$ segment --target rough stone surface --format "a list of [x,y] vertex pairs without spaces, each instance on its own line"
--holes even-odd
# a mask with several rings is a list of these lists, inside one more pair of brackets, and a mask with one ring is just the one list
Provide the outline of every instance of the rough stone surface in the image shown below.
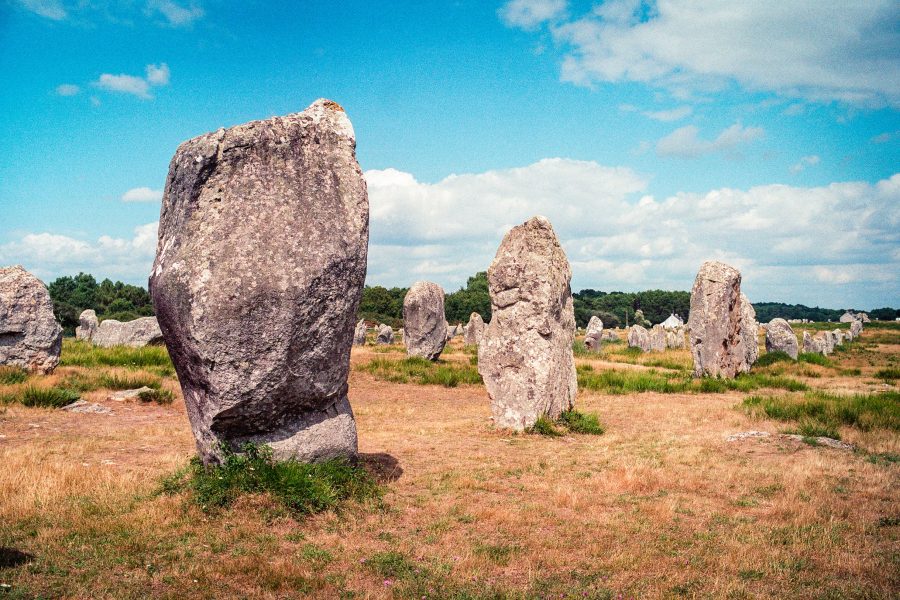
[[850,329],[850,334],[852,340],[858,338],[862,331],[863,327],[862,321],[858,320],[854,320],[851,324]]
[[835,338],[833,332],[829,331],[820,332],[820,333],[816,335],[821,335],[824,342],[824,350],[826,355],[829,355],[833,353],[835,345]]
[[656,352],[661,352],[665,351],[667,346],[666,334],[666,330],[660,323],[652,327],[649,333],[650,350]]
[[857,319],[856,315],[850,311],[846,311],[846,312],[842,314],[839,320],[842,323],[851,323]]
[[843,344],[845,337],[844,332],[836,328],[833,332],[835,340],[835,345],[837,346]]
[[82,399],[80,399],[63,407],[63,410],[75,413],[113,414],[113,410],[108,407],[94,403],[90,403]]
[[122,322],[112,319],[103,320],[90,340],[94,345],[102,347],[124,346],[135,347],[141,347],[149,345],[160,345],[164,343],[163,335],[156,317],[144,317],[126,322]]
[[823,354],[823,348],[820,342],[820,340],[810,335],[808,331],[803,331],[803,353],[812,353]]
[[366,342],[367,327],[364,319],[362,319],[355,325],[354,333],[353,344],[359,346],[364,346]]
[[62,340],[62,329],[55,319],[52,302],[47,289],[43,283],[20,266],[0,268],[0,365],[16,366],[32,372],[45,373],[52,372],[59,362]]
[[644,352],[649,352],[651,348],[650,334],[645,328],[639,325],[634,325],[628,330],[627,341],[629,347],[639,348]]
[[603,323],[601,319],[595,315],[591,317],[586,330],[584,343],[587,348],[593,351],[599,351],[602,345],[603,327]]
[[189,418],[203,461],[221,461],[220,443],[235,449],[248,442],[270,445],[277,459],[317,460],[357,454],[356,425],[347,395],[347,380],[355,319],[366,274],[369,207],[365,180],[356,160],[354,130],[342,108],[332,101],[318,100],[303,112],[219,130],[182,143],[172,159],[161,209],[157,254],[150,280],[151,296],[184,393]]
[[449,339],[455,335],[457,326],[449,326],[445,320],[444,301],[444,291],[438,284],[419,280],[410,287],[404,299],[403,307],[404,332],[407,355],[424,358],[428,360],[437,360]]
[[774,352],[778,351],[786,353],[793,359],[797,360],[799,350],[797,338],[790,324],[784,318],[777,318],[770,321],[766,329],[765,346],[767,352]]
[[755,364],[759,357],[759,345],[758,336],[759,324],[756,318],[755,310],[747,297],[741,292],[741,336],[744,344],[746,360],[748,366]]
[[[394,343],[394,333],[392,328],[385,324],[381,324],[378,328],[376,338],[376,344],[381,345],[390,345]],[[405,339],[405,329],[404,331],[404,341]]]
[[480,344],[485,328],[485,324],[480,314],[473,312],[470,316],[469,322],[464,328],[464,341],[465,345],[476,346]]
[[144,385],[143,387],[139,388],[114,392],[110,393],[106,399],[109,401],[115,401],[122,402],[122,401],[138,399],[142,393],[154,391],[153,389]]
[[708,261],[701,266],[692,288],[690,304],[689,328],[691,349],[694,365],[694,375],[698,377],[707,376],[733,378],[738,374],[749,371],[750,365],[747,360],[747,352],[742,330],[741,276],[739,271],[721,262]]
[[88,309],[81,313],[79,320],[79,326],[77,326],[75,331],[77,339],[91,341],[99,326],[99,321],[94,310]]
[[550,222],[545,217],[534,217],[506,234],[488,271],[489,288],[492,306],[492,316],[478,348],[478,366],[491,400],[491,409],[495,426],[520,430],[530,427],[542,414],[554,419],[574,405],[577,387],[573,349],[575,325],[573,302],[570,285],[571,269]]
[[601,337],[603,341],[618,342],[619,338],[615,331],[610,330],[606,329],[603,333]]
[[869,323],[871,322],[870,318],[868,314],[863,312],[864,313],[860,313],[857,315],[858,319],[864,323]]

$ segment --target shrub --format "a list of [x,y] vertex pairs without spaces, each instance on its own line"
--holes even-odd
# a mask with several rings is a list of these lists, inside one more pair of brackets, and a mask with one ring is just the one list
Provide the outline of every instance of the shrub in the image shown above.
[[558,437],[563,435],[563,433],[557,429],[553,421],[543,414],[535,422],[526,432],[552,437]]
[[600,435],[606,431],[600,423],[596,414],[590,413],[582,413],[574,409],[571,409],[562,413],[560,417],[560,421],[571,433]]
[[33,386],[29,386],[23,390],[18,397],[18,401],[25,406],[32,407],[59,408],[75,402],[80,398],[80,394],[73,390],[58,387],[42,388]]

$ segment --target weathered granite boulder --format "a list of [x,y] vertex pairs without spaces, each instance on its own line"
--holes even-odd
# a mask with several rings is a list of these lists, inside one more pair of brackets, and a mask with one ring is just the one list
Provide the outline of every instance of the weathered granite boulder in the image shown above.
[[76,338],[89,341],[91,340],[99,327],[99,321],[94,310],[88,309],[82,312],[79,318],[79,326],[77,326],[75,332]]
[[569,263],[549,221],[543,217],[534,217],[506,234],[488,271],[488,278],[492,307],[492,317],[484,332],[478,351],[478,368],[490,396],[492,416],[496,426],[521,430],[530,427],[542,414],[554,419],[573,406],[577,390],[577,384],[573,349],[575,324],[573,302],[570,286],[571,274]]
[[366,342],[367,327],[364,319],[360,319],[357,323],[354,330],[353,344],[357,346],[364,346]]
[[759,357],[759,345],[758,336],[759,324],[756,318],[755,310],[747,297],[741,292],[741,336],[743,340],[745,350],[746,362],[749,367],[755,364]]
[[45,285],[21,266],[0,268],[0,365],[13,366],[44,374],[52,372],[59,362],[63,330],[56,320],[53,311],[53,304]]
[[864,323],[869,323],[871,322],[870,318],[868,314],[864,312],[860,313],[859,312],[857,316],[859,320],[860,320]]
[[851,324],[850,329],[850,335],[851,341],[859,337],[863,329],[862,321],[858,320],[854,320]]
[[832,331],[826,331],[821,333],[825,342],[825,350],[826,354],[833,354],[836,344],[836,339]]
[[839,322],[844,323],[851,323],[858,318],[852,311],[845,311],[839,319]]
[[747,360],[747,352],[742,329],[741,275],[739,271],[721,262],[708,261],[701,266],[692,288],[690,304],[689,330],[695,377],[709,376],[732,378],[738,374],[749,371],[750,365]]
[[596,352],[600,350],[602,342],[603,328],[603,323],[601,319],[595,315],[592,315],[590,320],[586,329],[584,344],[589,349]]
[[767,352],[774,352],[778,351],[786,353],[794,360],[798,359],[799,348],[797,338],[790,324],[782,318],[774,318],[768,325],[766,329],[765,346]]
[[464,341],[465,345],[472,345],[476,346],[480,344],[485,328],[485,324],[480,314],[473,312],[470,316],[469,322],[464,328]]
[[683,326],[678,328],[666,330],[666,346],[670,349],[681,349],[686,347],[685,334]]
[[843,344],[845,337],[844,332],[839,329],[834,329],[833,333],[835,341],[835,347]]
[[809,353],[824,354],[824,348],[821,340],[810,335],[808,331],[803,331],[803,353]]
[[650,350],[656,352],[661,352],[665,351],[667,346],[666,335],[666,330],[660,323],[652,327],[649,332]]
[[419,280],[410,287],[404,299],[403,306],[404,334],[408,356],[415,356],[434,361],[438,359],[447,342],[456,333],[456,326],[449,326],[445,320],[444,301],[444,291],[438,284]]
[[101,347],[126,346],[133,347],[141,347],[149,345],[160,345],[164,343],[163,334],[156,317],[142,317],[131,321],[123,322],[112,319],[103,320],[92,336],[91,340],[94,345]]
[[619,338],[615,331],[606,329],[601,336],[602,341],[617,342],[619,341]]
[[627,341],[629,347],[639,348],[644,352],[649,352],[651,349],[650,334],[645,328],[639,325],[634,325],[628,330]]
[[342,108],[332,101],[318,100],[303,112],[219,130],[182,143],[172,159],[161,208],[157,253],[150,280],[151,296],[184,393],[185,404],[201,457],[206,463],[221,461],[223,445],[237,451],[245,442],[270,445],[276,459],[318,460],[357,454],[356,425],[346,392],[355,319],[366,274],[369,208],[366,183],[356,159],[354,130]]
[[[385,324],[380,324],[377,330],[376,339],[376,345],[390,345],[394,343],[394,332],[392,328]],[[405,340],[405,329],[404,331],[404,342]]]

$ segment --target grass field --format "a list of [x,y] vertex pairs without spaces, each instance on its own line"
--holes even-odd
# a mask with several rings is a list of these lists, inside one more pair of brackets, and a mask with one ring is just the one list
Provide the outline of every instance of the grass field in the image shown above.
[[[732,382],[690,380],[688,350],[636,355],[621,344],[609,344],[598,354],[577,352],[580,387],[576,411],[542,432],[515,434],[494,430],[473,350],[455,339],[437,364],[407,359],[401,348],[353,348],[349,393],[359,429],[360,465],[272,465],[263,452],[235,458],[215,472],[200,468],[174,371],[163,348],[99,350],[66,339],[62,365],[49,377],[0,368],[0,598],[452,598],[456,599],[637,598],[895,598],[900,587],[900,443],[897,376],[900,330],[872,323],[859,340],[824,360],[764,360],[752,373]],[[725,441],[729,435],[750,430],[841,438],[858,450],[838,450],[778,436]],[[108,401],[111,391],[144,384],[172,401]],[[75,396],[108,407],[113,414],[76,414],[54,408]]]

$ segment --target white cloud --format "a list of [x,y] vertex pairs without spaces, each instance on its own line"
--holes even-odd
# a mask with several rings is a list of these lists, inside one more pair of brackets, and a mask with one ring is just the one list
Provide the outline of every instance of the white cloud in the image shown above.
[[46,18],[57,21],[66,19],[68,14],[63,4],[60,0],[19,0],[19,4],[26,9],[34,13]]
[[121,197],[122,202],[157,202],[161,200],[163,193],[161,190],[156,190],[146,187],[139,187],[128,190]]
[[817,155],[811,155],[807,156],[803,156],[797,163],[790,167],[790,173],[797,174],[801,172],[808,166],[812,166],[817,165],[820,161],[820,157]]
[[56,94],[62,96],[72,96],[77,95],[80,91],[80,87],[76,85],[72,84],[61,84],[55,88]]
[[890,132],[884,132],[880,134],[875,136],[871,139],[872,143],[878,144],[882,144],[887,143],[891,141],[900,137],[900,130],[896,131]]
[[198,19],[204,16],[204,11],[198,3],[192,2],[187,8],[171,0],[151,0],[147,2],[146,11],[150,14],[159,13],[165,18],[169,25],[175,27],[188,26]]
[[644,111],[633,105],[627,104],[623,104],[618,108],[624,112],[637,112],[651,119],[663,122],[672,122],[685,118],[693,113],[693,108],[689,106],[685,105],[669,109],[657,111]]
[[[609,0],[586,14],[549,27],[555,39],[567,49],[561,72],[562,80],[589,87],[596,82],[638,81],[685,95],[692,90],[712,90],[734,81],[751,91],[767,91],[817,102],[838,101],[856,105],[900,105],[900,40],[894,28],[900,17],[900,6],[893,0],[824,3],[813,0],[765,0],[723,3],[719,0],[670,0],[648,3],[637,0]],[[508,24],[525,28],[536,26],[540,21],[525,19],[524,25],[505,19]]]
[[558,18],[565,12],[567,5],[567,0],[511,0],[501,7],[498,12],[501,20],[509,26],[527,29],[533,29],[545,22]]
[[739,122],[723,130],[714,140],[705,140],[698,137],[699,131],[696,126],[690,125],[677,129],[670,134],[659,140],[657,144],[657,153],[661,156],[668,156],[684,158],[692,158],[711,153],[732,151],[739,145],[758,140],[764,136],[764,129],[757,127],[743,127]]
[[168,84],[170,79],[170,71],[167,63],[146,65],[146,78],[124,74],[115,75],[103,73],[93,85],[106,90],[121,93],[130,94],[142,99],[150,99],[154,98],[150,92],[151,86],[164,86]]

